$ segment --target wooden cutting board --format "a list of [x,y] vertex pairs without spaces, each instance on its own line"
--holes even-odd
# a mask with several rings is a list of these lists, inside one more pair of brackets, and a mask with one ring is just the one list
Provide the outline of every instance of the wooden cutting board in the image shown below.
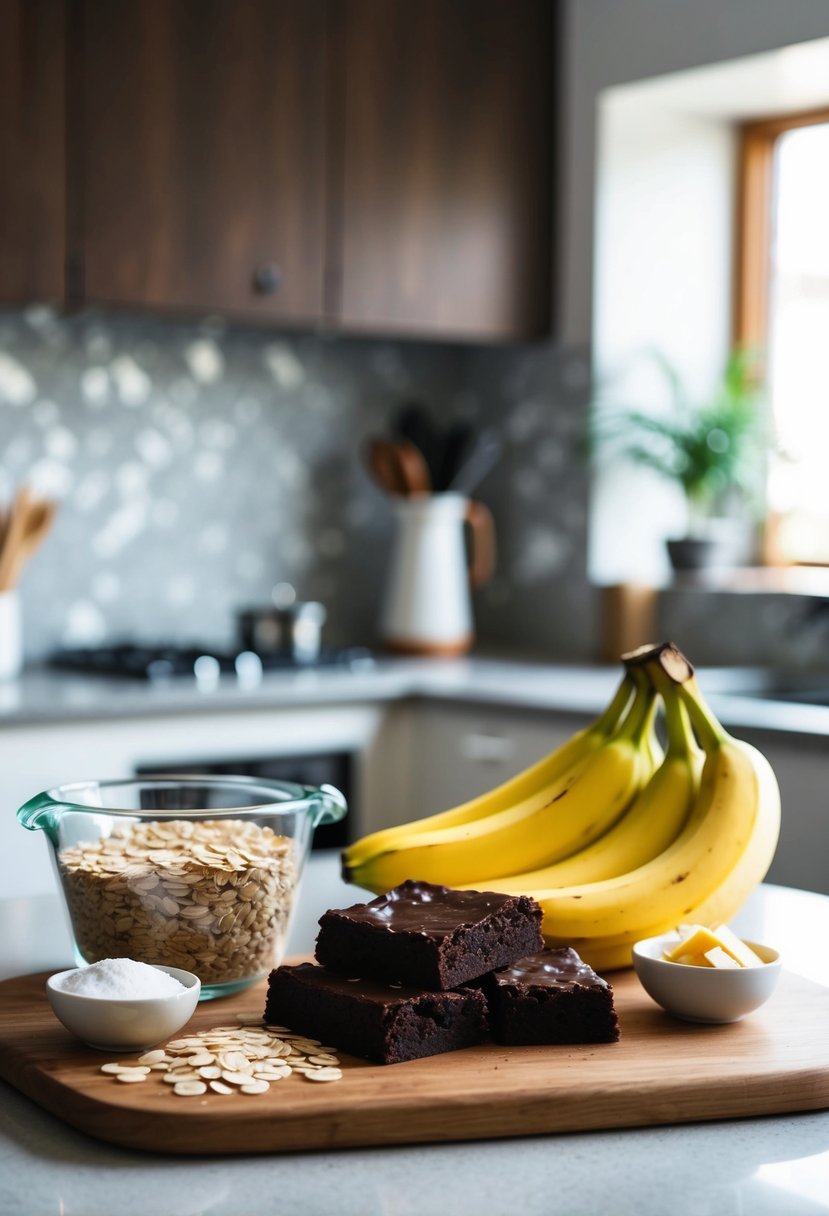
[[[102,1053],[85,1047],[56,1021],[44,994],[45,975],[16,978],[0,983],[0,1075],[52,1114],[92,1136],[124,1146],[164,1153],[245,1153],[478,1139],[579,1130],[641,1126],[829,1108],[829,990],[784,971],[773,999],[741,1023],[711,1028],[670,1019],[645,995],[632,971],[612,976],[622,1032],[620,1043],[574,1047],[502,1048],[492,1045],[391,1066],[376,1066],[343,1055],[344,1079],[330,1084],[311,1083],[294,1074],[262,1095],[176,1097],[158,1075],[140,1085],[120,1085],[98,1070],[104,1061],[135,1059],[127,1053]],[[236,1013],[258,1013],[264,1008],[264,984],[235,997],[199,1005],[187,1032],[235,1022]]]

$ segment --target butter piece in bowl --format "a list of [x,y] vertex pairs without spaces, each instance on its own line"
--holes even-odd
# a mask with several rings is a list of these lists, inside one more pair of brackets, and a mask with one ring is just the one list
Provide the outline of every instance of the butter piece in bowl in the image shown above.
[[636,974],[649,996],[669,1013],[682,1020],[705,1023],[730,1023],[740,1020],[766,1002],[776,988],[782,968],[778,952],[770,947],[751,942],[745,943],[759,960],[759,965],[716,966],[710,962],[699,965],[670,960],[664,956],[684,944],[679,934],[675,932],[637,942],[633,948],[633,963]]

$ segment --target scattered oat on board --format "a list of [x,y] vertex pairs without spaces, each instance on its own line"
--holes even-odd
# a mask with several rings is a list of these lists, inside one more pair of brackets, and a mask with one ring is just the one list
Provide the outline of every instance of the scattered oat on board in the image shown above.
[[283,1027],[267,1026],[247,1014],[239,1017],[240,1026],[219,1026],[168,1042],[164,1047],[145,1052],[135,1063],[113,1062],[102,1064],[100,1071],[111,1076],[115,1082],[137,1083],[149,1080],[152,1073],[160,1074],[158,1079],[172,1087],[172,1093],[181,1097],[201,1096],[209,1091],[222,1096],[237,1094],[258,1095],[269,1091],[271,1084],[295,1074],[313,1082],[332,1082],[342,1079],[339,1057],[328,1047]]

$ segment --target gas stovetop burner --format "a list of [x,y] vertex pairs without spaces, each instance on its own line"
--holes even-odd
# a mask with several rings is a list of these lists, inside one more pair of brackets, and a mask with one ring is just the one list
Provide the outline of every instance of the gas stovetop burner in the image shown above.
[[200,683],[213,682],[223,675],[235,675],[243,682],[255,683],[264,672],[312,670],[323,668],[357,669],[373,664],[372,653],[365,647],[320,650],[312,659],[301,659],[289,651],[260,652],[227,650],[196,646],[140,645],[125,643],[108,646],[61,649],[51,656],[49,663],[52,667],[81,674],[103,675],[149,681],[160,681],[178,677],[193,677]]

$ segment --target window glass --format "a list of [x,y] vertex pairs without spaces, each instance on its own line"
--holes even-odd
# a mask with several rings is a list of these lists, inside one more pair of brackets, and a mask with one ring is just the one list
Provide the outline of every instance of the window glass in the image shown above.
[[782,554],[791,561],[829,563],[829,122],[789,130],[778,138],[775,150],[769,312],[769,390],[780,454],[772,458],[769,482],[769,507],[780,519],[777,541]]

